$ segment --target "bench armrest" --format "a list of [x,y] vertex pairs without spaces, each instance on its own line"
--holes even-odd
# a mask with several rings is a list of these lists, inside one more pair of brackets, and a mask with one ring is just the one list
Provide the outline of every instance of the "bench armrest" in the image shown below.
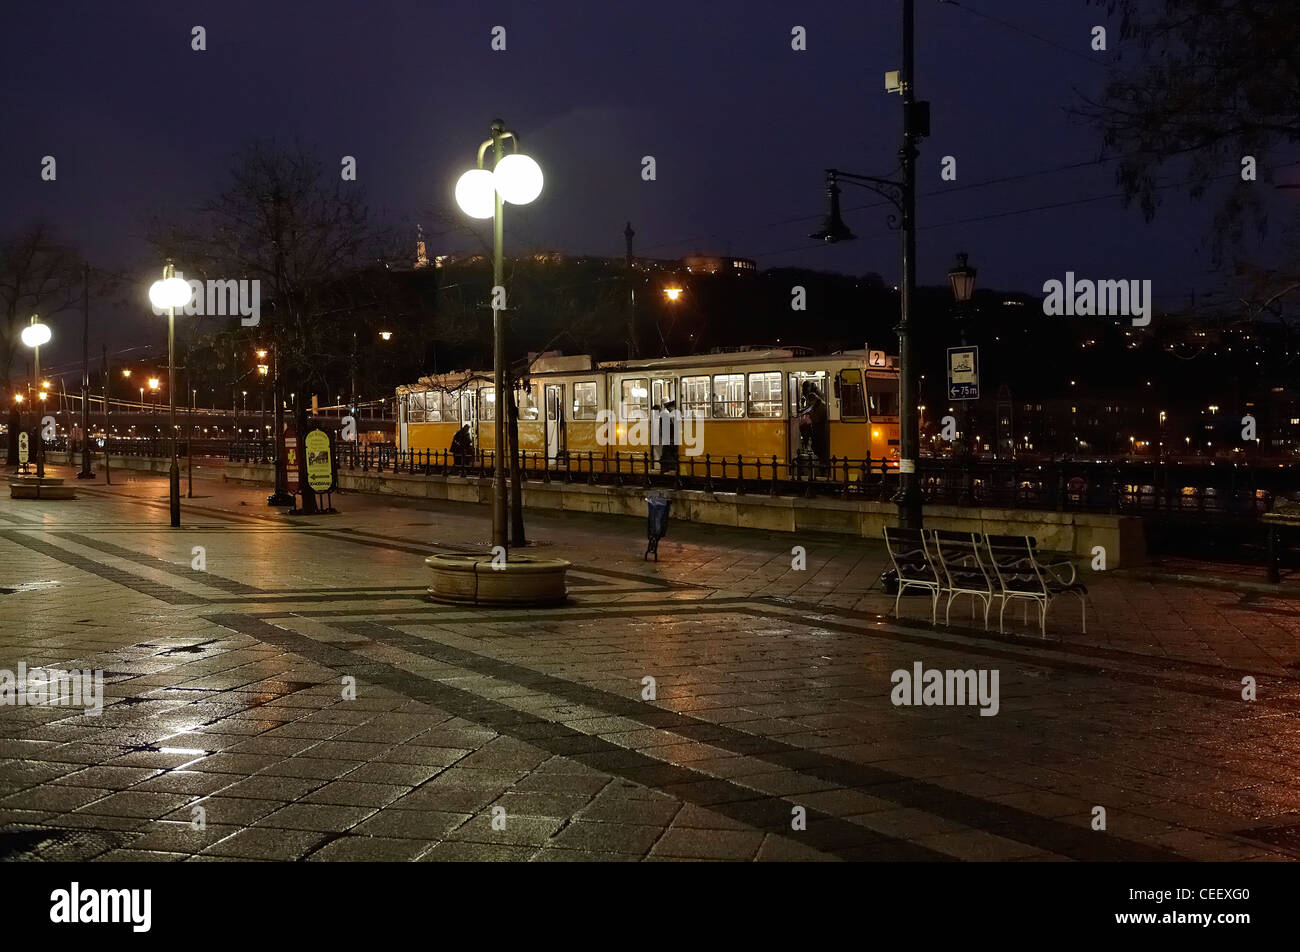
[[[1077,577],[1077,569],[1073,562],[1065,557],[1058,557],[1047,561],[1040,561],[1039,567],[1049,574],[1057,581],[1066,586],[1073,585]],[[1068,578],[1063,575],[1068,568]]]

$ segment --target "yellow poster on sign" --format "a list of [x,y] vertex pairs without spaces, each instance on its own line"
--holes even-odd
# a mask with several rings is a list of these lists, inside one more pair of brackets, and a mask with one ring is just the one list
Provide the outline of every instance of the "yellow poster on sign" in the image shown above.
[[327,434],[317,428],[309,432],[304,439],[304,450],[306,457],[307,483],[311,490],[318,493],[330,491],[333,483],[330,440]]

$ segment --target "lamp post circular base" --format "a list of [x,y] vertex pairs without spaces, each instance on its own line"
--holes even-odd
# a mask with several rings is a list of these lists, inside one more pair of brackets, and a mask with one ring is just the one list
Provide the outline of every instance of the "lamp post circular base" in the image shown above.
[[561,604],[567,600],[566,570],[572,564],[566,560],[515,556],[504,562],[494,561],[491,555],[469,554],[440,554],[427,557],[424,561],[434,575],[428,590],[430,598],[438,602],[484,606],[537,606]]

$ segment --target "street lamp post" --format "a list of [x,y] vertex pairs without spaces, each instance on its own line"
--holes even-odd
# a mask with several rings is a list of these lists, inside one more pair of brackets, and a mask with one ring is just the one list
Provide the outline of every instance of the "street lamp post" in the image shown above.
[[[273,418],[275,454],[275,484],[273,493],[267,497],[267,505],[272,506],[294,506],[294,497],[287,490],[287,472],[284,445],[284,409],[279,372],[278,347],[273,341],[269,346],[271,359],[270,368],[273,409]],[[258,351],[259,358],[264,357],[265,351]]]
[[[968,265],[968,254],[958,253],[956,266],[948,272],[950,287],[955,301],[958,306],[958,321],[961,347],[967,346],[967,324],[969,304],[973,294],[977,270]],[[962,456],[962,484],[959,505],[968,505],[971,501],[971,469],[973,453],[970,429],[970,399],[956,398],[961,400],[962,416],[961,424]]]
[[174,350],[174,321],[176,308],[185,306],[191,301],[192,291],[187,281],[176,277],[172,260],[168,259],[164,267],[163,278],[152,285],[149,292],[150,300],[157,309],[167,308],[168,314],[168,382],[170,413],[170,426],[171,462],[169,470],[169,491],[170,525],[175,528],[180,526],[179,466],[177,457]]
[[887,85],[888,90],[901,92],[903,104],[903,142],[899,152],[901,180],[893,180],[853,174],[834,169],[827,169],[828,214],[824,227],[809,237],[830,242],[850,240],[856,237],[845,225],[840,214],[838,181],[842,180],[865,187],[887,199],[897,212],[888,218],[889,226],[900,231],[902,238],[902,279],[900,299],[900,318],[898,326],[900,377],[900,433],[899,490],[893,499],[898,507],[900,528],[922,528],[922,496],[917,471],[920,437],[918,408],[919,402],[918,374],[913,349],[912,319],[916,287],[916,227],[915,214],[917,143],[930,134],[929,103],[914,99],[914,0],[903,0],[902,36],[903,61],[896,86]]
[[[507,366],[505,296],[503,281],[503,201],[521,205],[532,202],[540,193],[543,183],[542,172],[534,160],[518,151],[518,136],[505,129],[504,122],[498,119],[491,124],[491,137],[479,146],[476,168],[462,174],[454,189],[458,205],[468,216],[478,219],[493,218],[494,246],[494,286],[492,292],[495,413],[494,418],[495,441],[492,514],[492,546],[508,552],[507,517],[508,507],[505,460],[507,398],[506,377]],[[491,171],[484,168],[484,158],[489,146],[493,149],[493,167]],[[510,139],[516,151],[506,156],[503,144]]]
[[[35,392],[40,381],[40,364],[39,355],[41,346],[49,342],[52,336],[51,329],[40,321],[38,315],[33,314],[28,325],[20,332],[23,344],[32,348],[34,364],[33,388]],[[43,448],[44,442],[40,422],[40,411],[38,407],[37,411],[36,444],[36,462],[38,483],[44,477]]]
[[90,384],[88,344],[89,296],[89,264],[83,266],[83,359],[81,423],[82,427],[82,460],[81,469],[77,476],[78,479],[94,479],[94,474],[90,457],[89,414]]

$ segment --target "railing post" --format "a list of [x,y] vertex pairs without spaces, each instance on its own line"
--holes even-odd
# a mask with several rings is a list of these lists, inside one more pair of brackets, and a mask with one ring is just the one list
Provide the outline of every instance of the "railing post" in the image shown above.
[[743,454],[738,454],[738,461],[737,482],[736,495],[745,495],[744,476],[743,469],[744,465],[743,460]]
[[712,476],[711,469],[711,461],[710,454],[706,453],[704,459],[706,468],[705,483],[705,491],[709,493],[713,492]]
[[773,455],[771,459],[772,472],[771,479],[771,483],[769,495],[775,497],[778,492],[778,463],[777,456]]

